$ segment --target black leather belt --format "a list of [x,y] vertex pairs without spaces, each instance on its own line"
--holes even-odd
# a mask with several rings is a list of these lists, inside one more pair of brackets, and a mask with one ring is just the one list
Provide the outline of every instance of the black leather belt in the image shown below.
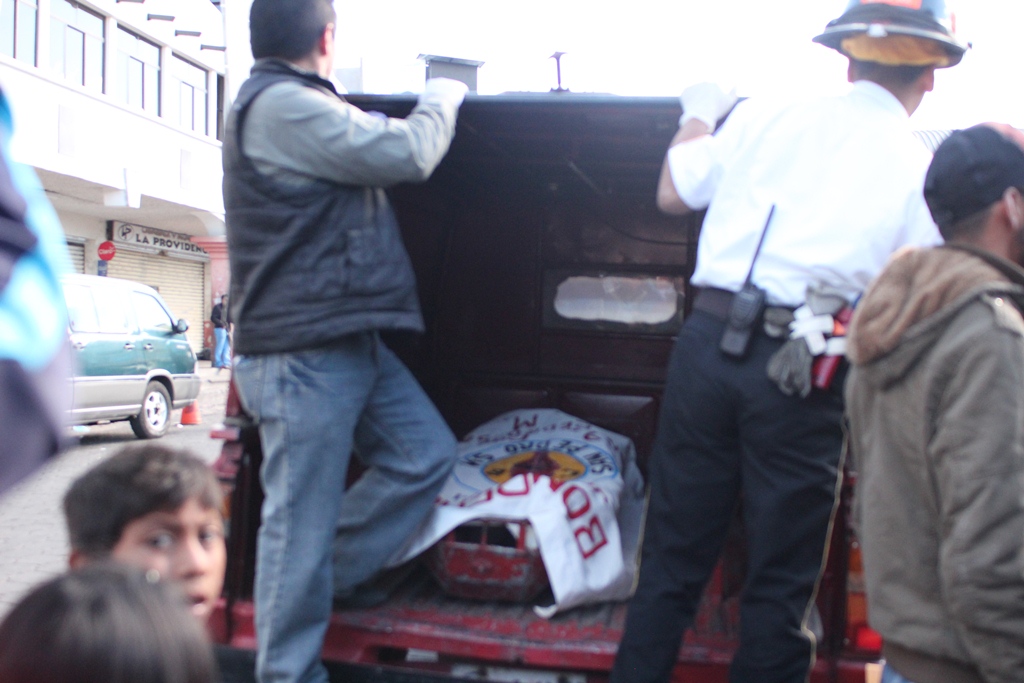
[[693,309],[705,312],[723,320],[727,320],[732,301],[735,295],[734,292],[718,288],[706,287],[699,290],[695,299]]
[[[694,310],[705,312],[722,320],[727,320],[729,312],[735,293],[731,291],[712,287],[705,287],[698,290],[693,306]],[[785,311],[792,312],[795,308],[786,306],[767,306],[766,311],[777,308],[780,313]]]

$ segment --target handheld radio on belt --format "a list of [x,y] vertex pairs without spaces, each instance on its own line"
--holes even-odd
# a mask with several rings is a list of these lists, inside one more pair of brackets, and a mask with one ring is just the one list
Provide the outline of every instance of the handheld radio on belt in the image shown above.
[[755,263],[763,244],[767,230],[775,209],[774,203],[770,210],[745,281],[739,292],[734,295],[728,314],[726,327],[719,344],[720,350],[727,355],[739,358],[746,354],[754,327],[758,324],[766,304],[766,291],[752,284],[752,275]]

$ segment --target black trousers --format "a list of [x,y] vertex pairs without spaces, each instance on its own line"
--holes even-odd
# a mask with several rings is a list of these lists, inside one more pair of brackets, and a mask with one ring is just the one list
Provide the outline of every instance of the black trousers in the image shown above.
[[669,680],[686,629],[692,625],[700,597],[721,552],[731,518],[742,494],[748,565],[740,605],[741,637],[730,671],[731,683],[805,683],[815,647],[804,625],[821,568],[838,487],[842,441],[842,404],[840,391],[813,391],[807,399],[785,396],[766,376],[767,361],[783,342],[756,333],[747,358],[735,361],[717,350],[724,323],[708,313],[695,311],[684,325],[671,357],[657,438],[648,467],[650,494],[638,586],[629,606],[625,630],[611,677],[612,683],[662,683]]

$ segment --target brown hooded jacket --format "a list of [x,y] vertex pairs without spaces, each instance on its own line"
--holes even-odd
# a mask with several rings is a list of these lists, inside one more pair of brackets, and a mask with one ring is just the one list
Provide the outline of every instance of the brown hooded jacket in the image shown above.
[[1019,310],[1024,298],[1024,270],[991,254],[957,248],[941,247],[907,252],[894,259],[871,286],[858,306],[848,336],[848,354],[852,365],[846,388],[852,462],[857,473],[855,517],[862,546],[871,625],[884,637],[886,659],[905,677],[918,683],[1018,683],[1024,675],[1024,321]]

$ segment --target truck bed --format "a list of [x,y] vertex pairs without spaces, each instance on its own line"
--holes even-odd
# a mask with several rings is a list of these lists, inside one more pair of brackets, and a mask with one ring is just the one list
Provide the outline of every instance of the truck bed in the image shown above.
[[[393,187],[389,192],[416,274],[427,332],[420,337],[399,336],[385,340],[412,371],[458,437],[508,410],[550,407],[632,439],[643,472],[657,432],[665,372],[676,335],[692,304],[691,276],[703,213],[669,217],[656,209],[654,197],[665,149],[678,128],[679,104],[676,98],[637,98],[561,93],[466,97],[451,150],[427,183]],[[422,565],[410,574],[388,602],[371,609],[335,610],[325,640],[324,657],[337,681],[491,680],[530,683],[599,683],[607,680],[625,620],[625,603],[604,603],[577,608],[545,621],[529,605],[469,600],[447,596]],[[226,602],[215,627],[217,641],[252,650],[255,646],[251,601],[261,494],[258,478],[260,447],[255,431],[229,395],[224,451],[217,466],[232,491]],[[818,659],[811,676],[812,683],[864,683],[864,662],[878,660],[878,645],[867,637],[858,566],[849,560],[853,539],[846,525],[849,488],[836,520],[829,559],[818,596]],[[742,529],[736,530],[706,591],[693,628],[687,631],[672,681],[724,683],[739,633],[738,597],[744,570]],[[571,283],[611,283],[597,303],[613,312],[628,307],[630,291],[675,292],[672,314],[650,320],[627,317],[572,315]],[[354,105],[393,116],[406,116],[416,102],[412,96],[351,96]]]
[[[549,588],[529,603],[465,599],[446,594],[420,558],[401,568],[403,576],[385,603],[373,607],[334,609],[323,649],[324,660],[345,665],[335,669],[339,680],[411,681],[430,671],[445,679],[508,680],[561,683],[595,683],[607,680],[625,622],[627,602],[603,602],[576,607],[547,619],[537,616],[531,605],[553,603]],[[726,666],[732,654],[738,631],[738,566],[732,552],[723,559],[702,602],[694,628],[688,631],[680,660],[689,668],[707,669],[700,681],[725,681]],[[256,649],[252,601],[250,597],[224,606],[231,616],[229,633],[222,633],[220,640],[243,650]]]
[[[459,599],[447,595],[421,565],[400,585],[387,603],[371,608],[335,610],[325,639],[324,656],[327,661],[358,662],[378,669],[433,671],[446,675],[467,670],[475,663],[481,668],[537,669],[541,672],[561,672],[564,681],[585,679],[568,677],[570,672],[586,676],[586,681],[604,681],[612,664],[626,616],[626,602],[607,602],[578,607],[546,620],[536,615],[529,604]],[[689,634],[683,656],[688,663],[725,664],[731,653],[727,623],[732,619],[715,617],[707,604],[702,611],[702,625]],[[235,628],[230,644],[246,649],[255,648],[251,601],[233,605]]]

